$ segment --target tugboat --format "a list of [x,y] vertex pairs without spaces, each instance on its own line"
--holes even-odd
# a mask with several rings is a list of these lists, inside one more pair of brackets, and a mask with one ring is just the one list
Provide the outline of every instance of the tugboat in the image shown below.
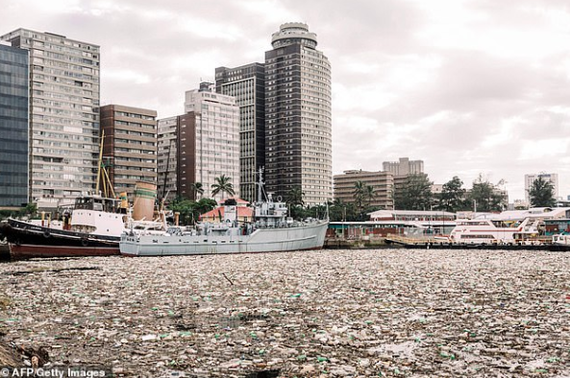
[[[126,193],[121,193],[120,198],[116,198],[101,158],[104,133],[101,139],[98,179],[95,192],[99,192],[99,184],[102,183],[103,194],[90,194],[76,198],[72,211],[67,210],[63,212],[63,222],[43,219],[39,221],[24,221],[10,218],[0,226],[0,233],[6,237],[9,246],[10,256],[12,260],[40,257],[106,256],[120,254],[119,249],[120,236],[125,230],[140,228],[166,229],[163,222],[148,220],[134,221],[129,214],[129,206]],[[148,183],[136,183],[144,185],[140,191],[147,197],[149,192]],[[152,218],[154,198],[149,212]],[[135,200],[135,218],[138,209]],[[156,185],[151,184],[153,189],[156,195]],[[138,186],[135,190],[135,197],[137,197]]]
[[129,256],[157,256],[180,255],[219,254],[274,252],[321,249],[324,243],[325,235],[328,225],[328,219],[323,220],[311,219],[303,221],[295,221],[287,215],[287,205],[280,201],[274,202],[271,195],[267,195],[263,189],[262,169],[259,171],[258,200],[254,205],[253,219],[249,222],[238,218],[235,204],[227,201],[224,205],[223,218],[219,223],[204,222],[192,229],[188,229],[181,227],[171,227],[163,234],[158,234],[126,232],[122,235],[120,245],[121,254]]

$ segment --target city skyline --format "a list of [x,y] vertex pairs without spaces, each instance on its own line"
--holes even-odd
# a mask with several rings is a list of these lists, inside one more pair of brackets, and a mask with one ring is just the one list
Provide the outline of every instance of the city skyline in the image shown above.
[[405,1],[307,2],[300,6],[292,1],[258,1],[242,3],[213,2],[203,3],[169,1],[159,5],[143,1],[102,2],[92,1],[56,1],[47,3],[26,0],[3,5],[3,34],[22,28],[65,35],[69,38],[91,42],[101,47],[101,105],[118,104],[157,110],[159,119],[183,113],[184,93],[203,80],[214,81],[214,68],[224,65],[234,67],[253,62],[263,62],[265,52],[271,49],[270,35],[284,22],[306,22],[317,36],[332,65],[333,111],[333,174],[353,169],[380,171],[383,161],[395,161],[404,156],[425,162],[425,171],[435,183],[443,184],[457,174],[469,188],[479,174],[495,184],[504,178],[511,201],[524,198],[524,175],[542,172],[558,173],[561,197],[570,194],[570,41],[570,14],[562,1],[527,1],[473,4],[463,1]]

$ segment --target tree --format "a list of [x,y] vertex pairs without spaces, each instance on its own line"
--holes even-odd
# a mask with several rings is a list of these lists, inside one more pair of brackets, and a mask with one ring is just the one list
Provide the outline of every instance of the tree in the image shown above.
[[366,185],[364,189],[363,198],[367,208],[369,208],[371,204],[374,199],[375,195],[376,195],[374,187],[369,185]]
[[483,181],[482,175],[480,175],[473,183],[472,189],[468,196],[468,202],[473,204],[477,211],[487,212],[498,211],[502,211],[506,208],[507,202],[507,197],[505,193],[498,188],[498,187],[487,181]]
[[194,198],[197,199],[198,199],[198,194],[200,197],[204,194],[204,190],[203,185],[201,182],[196,182],[191,185],[191,188],[194,194]]
[[222,194],[222,201],[224,198],[224,192],[231,196],[235,194],[235,192],[233,188],[233,184],[231,182],[231,178],[226,176],[223,174],[219,177],[215,177],[215,183],[211,185],[212,191],[212,195],[213,197],[220,193]]
[[286,203],[289,209],[289,215],[296,219],[300,219],[305,218],[305,214],[303,210],[304,202],[303,198],[305,194],[302,190],[302,186],[295,186],[289,190],[286,196]]
[[531,207],[552,207],[556,205],[556,200],[554,197],[554,188],[553,184],[549,181],[545,180],[539,176],[539,178],[533,181],[528,193],[529,194]]
[[424,172],[419,174],[413,174],[408,176],[402,189],[396,191],[394,196],[395,208],[399,210],[429,210],[432,205],[433,196],[431,190],[432,183]]
[[463,182],[459,177],[455,176],[452,179],[443,185],[438,206],[439,209],[450,212],[456,212],[465,208],[465,198],[466,190],[462,188]]
[[352,195],[353,193],[354,202],[356,206],[359,210],[363,208],[364,197],[365,191],[365,185],[362,181],[358,181],[354,183],[353,191]]

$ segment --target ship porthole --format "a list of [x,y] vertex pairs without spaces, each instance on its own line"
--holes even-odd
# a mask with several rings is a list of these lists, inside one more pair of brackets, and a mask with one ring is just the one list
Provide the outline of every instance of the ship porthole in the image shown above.
[[51,235],[49,231],[45,231],[43,235],[45,238],[49,238]]
[[81,241],[82,246],[86,247],[88,244],[88,239],[86,238],[82,238]]

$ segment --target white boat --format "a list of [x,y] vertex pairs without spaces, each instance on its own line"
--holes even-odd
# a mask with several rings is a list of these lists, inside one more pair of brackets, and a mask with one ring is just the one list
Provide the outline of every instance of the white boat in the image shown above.
[[[237,215],[237,205],[225,203],[222,222],[216,223],[202,223],[192,229],[188,229],[181,227],[170,227],[167,232],[162,234],[127,232],[122,235],[120,243],[120,254],[131,256],[150,256],[183,255],[275,252],[319,249],[323,248],[326,231],[328,226],[328,220],[311,219],[303,221],[295,221],[287,216],[287,208],[284,202],[274,202],[270,196],[265,196],[266,200],[255,203],[253,215],[255,219],[248,221],[240,220]],[[261,189],[258,198],[262,198]],[[260,178],[260,188],[262,183]]]
[[514,244],[526,243],[531,239],[539,235],[539,228],[542,223],[542,219],[527,217],[523,221],[507,222],[503,220],[495,219],[464,219],[456,221],[456,227],[450,232],[450,242],[456,244],[475,244],[479,245]]
[[570,247],[570,235],[568,234],[557,234],[552,236],[552,244],[558,246],[566,246]]

